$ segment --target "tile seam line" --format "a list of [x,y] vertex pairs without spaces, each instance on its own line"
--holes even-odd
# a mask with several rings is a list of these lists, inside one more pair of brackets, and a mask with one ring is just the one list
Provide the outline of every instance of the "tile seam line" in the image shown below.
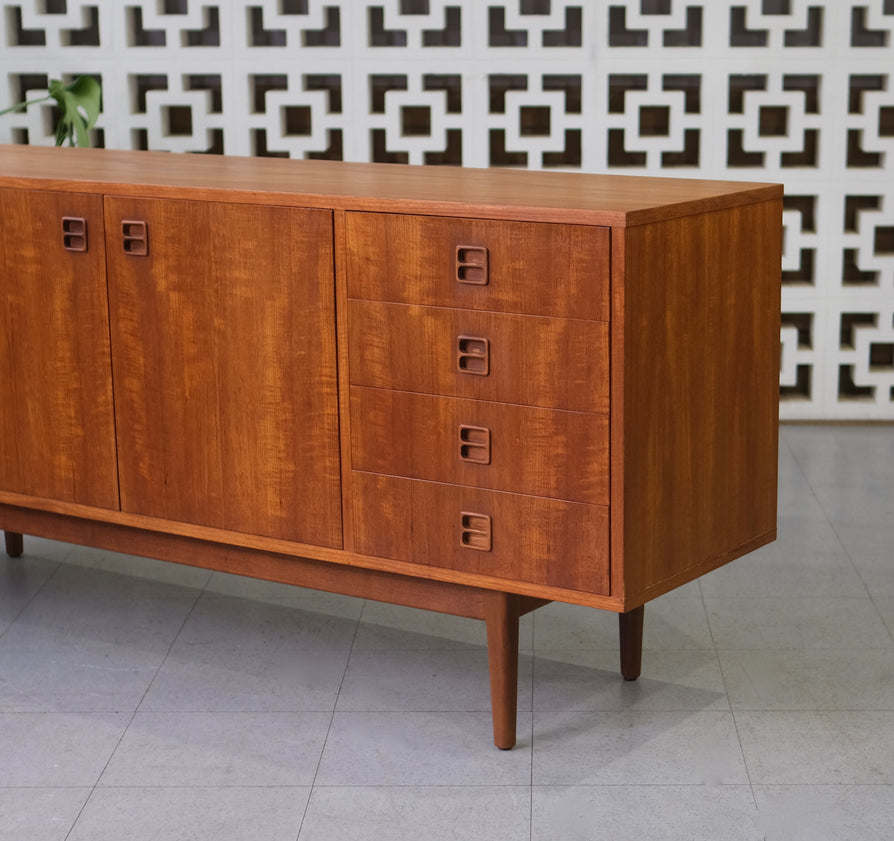
[[720,672],[726,698],[726,703],[734,728],[748,787],[751,795],[753,808],[757,811],[758,807],[755,791],[736,716],[736,712],[731,704],[729,689],[711,624],[706,602],[701,587],[701,581],[699,581],[699,589],[702,594],[701,600],[704,616],[711,640],[715,661]]
[[872,605],[876,615],[886,630],[890,640],[894,643],[894,625],[887,622],[862,574],[856,564],[851,551],[845,544],[840,535],[835,523],[830,517],[822,501],[816,493],[814,486],[804,470],[796,452],[786,440],[786,446],[789,452],[807,484],[816,503],[822,512],[855,573],[865,589],[867,597]]
[[[63,559],[56,561],[50,561],[50,563],[55,563],[55,567],[46,577],[35,591],[9,621],[5,628],[0,633],[0,641],[4,638],[9,630],[13,627],[27,609],[44,590],[52,579],[55,577],[64,563],[70,552],[68,552]],[[22,562],[22,559],[6,558],[7,562],[11,561]],[[27,558],[27,553],[23,552],[22,555]]]
[[362,608],[354,621],[354,628],[340,681],[333,701],[325,736],[323,740],[309,789],[308,796],[298,826],[298,831],[295,837],[296,841],[300,841],[301,834],[309,811],[312,797],[317,784],[317,780],[331,732],[339,700],[350,663],[356,641],[367,605],[367,600],[363,600]]
[[191,606],[182,620],[167,649],[160,661],[151,679],[148,683],[139,701],[131,713],[107,759],[95,780],[88,795],[85,799],[63,840],[68,841],[73,833],[85,810],[99,788],[104,788],[100,783],[113,758],[123,741],[140,708],[168,657],[172,649],[202,596],[207,585],[207,580],[201,589],[196,588],[196,593]]

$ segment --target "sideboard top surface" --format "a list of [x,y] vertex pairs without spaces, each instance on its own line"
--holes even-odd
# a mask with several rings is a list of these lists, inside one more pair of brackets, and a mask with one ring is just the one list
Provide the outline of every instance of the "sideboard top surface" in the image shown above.
[[62,191],[184,198],[384,212],[395,211],[426,214],[569,222],[626,227],[780,198],[783,186],[776,184],[575,173],[298,160],[6,145],[0,147],[0,187],[37,187]]

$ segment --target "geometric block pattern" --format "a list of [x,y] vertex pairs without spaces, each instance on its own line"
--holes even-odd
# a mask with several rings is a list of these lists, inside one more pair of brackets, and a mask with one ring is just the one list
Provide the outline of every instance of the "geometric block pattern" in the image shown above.
[[[783,417],[795,419],[894,419],[892,340],[894,297],[894,0],[464,0],[127,0],[4,0],[0,23],[0,106],[45,92],[50,79],[93,74],[103,85],[103,110],[91,136],[97,146],[208,153],[779,181],[785,183],[781,392]],[[0,142],[52,144],[54,111],[47,105],[0,118]]]

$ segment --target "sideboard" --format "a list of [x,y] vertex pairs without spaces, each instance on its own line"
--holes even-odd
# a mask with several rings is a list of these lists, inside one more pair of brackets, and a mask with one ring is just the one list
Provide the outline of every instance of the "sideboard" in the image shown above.
[[0,522],[9,556],[22,554],[24,533],[481,619],[487,628],[495,743],[504,750],[515,743],[519,617],[553,599],[618,612],[622,677],[639,676],[644,603],[775,539],[782,188],[778,185],[582,174],[174,155],[161,153],[0,146]]

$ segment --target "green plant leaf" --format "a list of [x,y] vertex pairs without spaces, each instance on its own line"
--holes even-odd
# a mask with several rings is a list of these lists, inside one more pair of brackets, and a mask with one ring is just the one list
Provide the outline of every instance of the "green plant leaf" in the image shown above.
[[61,146],[68,138],[70,144],[69,129],[67,122],[62,118],[60,118],[56,126],[55,133],[55,146]]
[[84,147],[90,146],[88,131],[95,123],[100,113],[101,97],[101,87],[93,77],[83,76],[66,86],[59,80],[51,80],[48,89],[49,94],[57,103],[61,113],[55,136],[56,145],[61,145],[67,140],[69,144]]
[[12,113],[25,110],[30,106],[44,102],[52,98],[51,95],[37,99],[28,101],[23,101],[0,111],[0,117],[8,113]]
[[90,145],[88,132],[98,120],[101,104],[101,86],[92,76],[81,76],[67,86],[60,80],[50,80],[48,87],[48,97],[19,103],[1,111],[0,116],[7,113],[23,110],[30,105],[41,103],[49,99],[55,99],[60,112],[55,132],[55,142],[57,146],[61,145],[67,140],[69,144],[85,147]]
[[101,86],[93,77],[87,76],[79,77],[66,88],[69,94],[75,101],[78,108],[83,110],[85,117],[85,128],[89,130],[96,122],[100,113],[101,101]]

